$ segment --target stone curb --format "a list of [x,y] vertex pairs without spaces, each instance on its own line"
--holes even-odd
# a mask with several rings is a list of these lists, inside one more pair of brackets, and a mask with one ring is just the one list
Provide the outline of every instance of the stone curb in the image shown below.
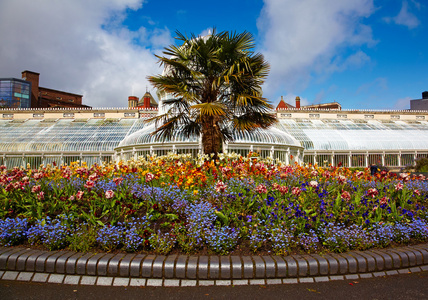
[[[428,265],[428,244],[421,244],[413,246],[362,251],[352,251],[345,253],[313,254],[282,256],[215,256],[162,255],[91,253],[79,253],[67,251],[42,251],[20,248],[12,248],[0,247],[0,272],[7,273],[8,278],[22,273],[24,277],[34,272],[37,281],[49,278],[40,274],[50,275],[52,282],[57,282],[61,279],[70,276],[82,277],[81,282],[95,276],[110,278],[115,278],[116,282],[122,282],[117,278],[145,279],[148,286],[161,282],[166,285],[189,284],[193,281],[209,282],[214,281],[219,285],[233,282],[240,283],[257,284],[263,282],[283,280],[293,282],[297,279],[301,282],[307,282],[315,280],[325,280],[329,278],[367,274],[384,274],[397,273],[397,270],[415,270],[419,267]],[[104,279],[103,284],[107,284],[111,281]]]
[[310,283],[316,283],[343,280],[354,280],[390,276],[401,274],[415,273],[424,271],[428,271],[428,264],[424,266],[378,272],[355,274],[310,277],[290,278],[260,279],[233,279],[201,280],[179,279],[153,278],[139,278],[100,276],[76,275],[71,275],[48,273],[29,272],[7,271],[0,271],[0,280],[29,282],[46,283],[74,285],[110,286],[127,287],[178,287],[231,286],[239,286],[258,285],[262,286],[269,285],[287,284]]

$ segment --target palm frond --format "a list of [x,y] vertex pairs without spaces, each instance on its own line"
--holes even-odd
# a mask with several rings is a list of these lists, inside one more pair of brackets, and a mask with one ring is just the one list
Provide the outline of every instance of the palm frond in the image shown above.
[[189,108],[193,109],[198,110],[201,117],[206,116],[215,116],[219,117],[220,116],[224,116],[226,113],[225,108],[226,110],[226,106],[224,104],[216,102],[210,102],[206,103],[202,103],[194,105]]

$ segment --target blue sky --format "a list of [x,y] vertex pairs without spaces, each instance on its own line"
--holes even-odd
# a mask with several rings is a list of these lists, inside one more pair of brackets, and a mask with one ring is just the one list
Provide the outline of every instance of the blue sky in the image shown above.
[[214,26],[220,31],[249,31],[255,36],[257,52],[261,52],[271,65],[270,75],[263,87],[264,95],[276,106],[282,96],[293,104],[295,96],[300,96],[304,104],[338,101],[346,109],[408,109],[410,99],[420,99],[422,91],[428,90],[428,30],[425,20],[428,15],[428,0],[241,0],[217,1],[91,0],[57,1],[7,0],[0,3],[0,77],[20,77],[21,71],[30,70],[41,73],[40,86],[63,90],[84,95],[84,103],[96,107],[122,107],[127,105],[127,97],[132,94],[141,97],[147,88],[155,94],[145,78],[161,72],[154,54],[160,54],[163,48],[174,42],[175,32],[204,34]]

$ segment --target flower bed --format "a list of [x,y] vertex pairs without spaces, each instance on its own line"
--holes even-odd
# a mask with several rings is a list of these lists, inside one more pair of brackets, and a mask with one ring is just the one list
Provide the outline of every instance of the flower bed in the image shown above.
[[385,247],[395,243],[423,242],[428,240],[428,216],[426,207],[428,200],[428,183],[423,176],[411,178],[408,174],[397,175],[383,171],[371,177],[368,169],[361,171],[352,171],[346,168],[288,165],[233,155],[221,155],[218,162],[209,161],[202,157],[192,160],[189,156],[171,154],[163,157],[150,157],[137,160],[88,168],[85,164],[73,163],[69,166],[42,166],[37,170],[18,168],[8,170],[1,165],[0,184],[0,245],[10,246],[24,243],[43,247],[52,250],[66,248],[76,251],[88,251],[93,248],[109,251],[151,251],[163,254],[171,252],[194,253],[206,252],[224,255],[239,249],[255,253],[288,254],[298,252],[320,252],[327,251],[342,252],[354,249],[362,250],[374,247]]

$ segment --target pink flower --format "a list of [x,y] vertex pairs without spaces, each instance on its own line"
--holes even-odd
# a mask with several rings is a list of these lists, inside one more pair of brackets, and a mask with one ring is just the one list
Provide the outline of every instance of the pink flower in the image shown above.
[[75,196],[73,195],[72,194],[69,198],[70,201],[74,201],[75,200]]
[[309,184],[310,187],[314,188],[318,187],[318,182],[316,181],[310,181]]
[[227,186],[225,183],[219,180],[216,185],[215,188],[217,192],[224,192],[226,190]]
[[351,196],[349,192],[348,191],[344,191],[342,190],[341,198],[347,201],[349,201],[351,198]]
[[371,189],[368,189],[367,193],[368,195],[369,196],[373,198],[374,198],[378,195],[379,191],[378,193],[377,189],[373,188],[369,188]]
[[416,195],[420,196],[421,194],[419,190],[417,189],[415,189],[414,192]]
[[13,190],[14,189],[14,185],[11,183],[10,183],[6,185],[5,190],[8,191],[8,192]]
[[70,168],[68,167],[64,169],[62,173],[63,178],[67,179],[71,177],[72,176],[72,172]]
[[293,187],[292,190],[292,194],[296,196],[299,196],[301,193],[302,192],[300,188],[298,187]]
[[381,206],[382,205],[387,205],[389,200],[386,196],[385,196],[381,198],[379,202]]
[[259,184],[256,189],[256,192],[261,193],[259,194],[263,193],[267,193],[267,189],[265,185],[261,184]]
[[115,192],[111,190],[107,190],[105,193],[106,200],[107,199],[109,199],[113,198],[115,193],[113,193]]
[[273,183],[272,185],[272,189],[276,191],[279,190],[280,186],[278,183]]
[[221,168],[221,171],[223,176],[227,176],[230,172],[232,169],[228,167],[225,167]]
[[88,172],[88,170],[84,167],[78,167],[80,168],[76,169],[76,173],[78,173],[80,175],[87,174]]
[[39,179],[43,178],[43,173],[35,173],[33,176],[34,179]]
[[356,176],[357,178],[361,178],[364,174],[365,173],[361,171],[357,171],[359,172],[356,172]]
[[90,191],[94,186],[95,184],[95,182],[88,180],[84,186],[86,188]]
[[281,194],[283,195],[287,193],[288,193],[289,189],[287,186],[280,186],[278,189]]
[[123,177],[116,177],[118,178],[114,178],[113,181],[116,185],[118,185],[122,183],[123,181]]
[[146,182],[148,182],[152,181],[155,177],[155,175],[151,173],[147,173],[145,177]]
[[33,193],[37,193],[41,191],[41,186],[40,185],[37,185],[33,186],[31,190]]
[[315,177],[319,174],[318,173],[316,170],[312,170],[314,171],[311,171],[311,175],[314,177]]
[[99,176],[95,173],[94,173],[92,174],[88,177],[88,180],[96,182],[94,181],[97,181],[98,177]]
[[84,192],[82,191],[78,191],[76,195],[76,199],[79,200],[81,200],[83,198]]
[[43,200],[46,198],[44,196],[45,194],[42,190],[37,196],[38,200]]
[[403,189],[403,184],[401,183],[397,183],[395,186],[395,190],[398,191]]
[[325,171],[323,174],[324,177],[328,179],[329,178],[331,177],[331,173],[329,171]]
[[338,177],[338,181],[341,185],[342,184],[346,182],[346,177],[342,175],[339,175]]
[[266,165],[265,167],[264,163],[257,163],[253,166],[257,169],[260,170],[264,170],[266,169]]
[[401,173],[399,174],[401,179],[405,182],[406,182],[411,179],[410,178],[410,177],[408,173]]

